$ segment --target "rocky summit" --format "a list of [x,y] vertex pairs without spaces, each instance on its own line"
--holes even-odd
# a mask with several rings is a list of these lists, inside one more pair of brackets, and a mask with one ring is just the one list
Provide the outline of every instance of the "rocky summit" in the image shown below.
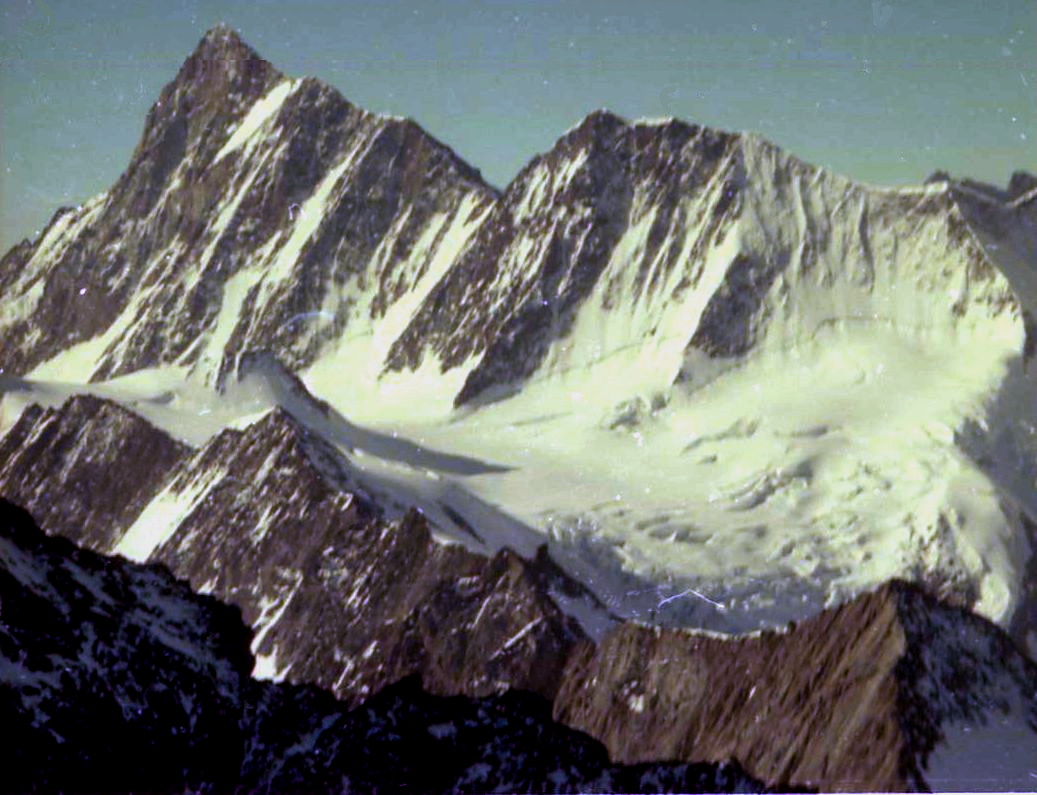
[[40,523],[4,502],[0,594],[0,693],[19,738],[7,789],[187,790],[654,791],[768,787],[832,790],[1037,789],[1037,392],[1033,364],[1037,310],[1037,177],[1018,171],[1004,188],[936,172],[924,185],[891,189],[864,185],[799,160],[763,137],[671,119],[630,121],[603,109],[589,113],[499,190],[412,120],[365,112],[321,80],[285,76],[224,25],[209,31],[153,105],[126,173],[105,193],[56,213],[44,232],[0,257],[0,494]]

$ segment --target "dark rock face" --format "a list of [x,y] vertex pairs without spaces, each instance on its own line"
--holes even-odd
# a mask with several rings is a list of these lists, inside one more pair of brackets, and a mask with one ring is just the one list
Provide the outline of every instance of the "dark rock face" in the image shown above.
[[32,511],[42,526],[53,532],[62,532],[80,544],[96,550],[111,550],[176,466],[185,458],[190,450],[133,413],[112,402],[87,395],[74,396],[61,409],[43,409],[36,405],[29,407],[0,442],[0,494]]
[[513,692],[485,699],[437,698],[422,691],[416,678],[399,681],[354,711],[317,688],[260,683],[250,679],[249,633],[236,610],[192,591],[161,566],[142,566],[79,549],[67,540],[45,536],[25,512],[0,499],[0,702],[7,730],[2,791],[180,792],[184,791],[431,792],[579,792],[762,791],[737,765],[648,764],[629,767],[612,765],[600,743],[551,721],[549,701],[533,694]]
[[952,724],[965,722],[979,728],[1018,700],[1034,734],[1029,745],[1037,748],[1037,669],[999,628],[965,610],[939,603],[914,586],[898,581],[804,622],[783,633],[768,632],[755,637],[724,639],[628,624],[610,634],[596,650],[585,650],[573,658],[555,702],[555,718],[601,739],[615,759],[630,763],[653,757],[709,759],[737,758],[755,775],[778,787],[788,782],[828,790],[885,790],[926,789],[926,762]]
[[1037,189],[1037,175],[1024,171],[1014,171],[1010,178],[1007,190],[1010,198],[1017,199]]
[[328,709],[325,695],[311,690],[268,689],[255,711],[256,741],[249,751],[263,760],[269,757],[268,743],[283,754],[286,724],[293,736],[305,736],[306,744],[283,756],[283,764],[273,771],[261,764],[257,775],[247,765],[244,778],[246,788],[261,784],[275,791],[321,791],[328,787],[327,767],[348,777],[347,791],[440,792],[761,792],[760,785],[744,774],[736,762],[716,765],[652,763],[627,766],[611,765],[601,745],[550,720],[550,703],[540,696],[514,691],[482,699],[434,697],[422,691],[416,678],[408,678],[385,689],[350,715]]
[[154,555],[182,576],[241,607],[248,622],[261,634],[256,652],[276,658],[276,667],[294,680],[318,683],[352,702],[407,674],[422,673],[427,688],[437,692],[483,695],[508,686],[551,695],[570,649],[585,638],[577,624],[558,609],[531,571],[531,564],[506,549],[489,558],[434,541],[425,519],[415,512],[394,523],[381,519],[368,501],[343,490],[352,486],[348,475],[328,477],[327,472],[348,471],[336,452],[311,437],[287,414],[278,410],[243,432],[225,431],[184,467],[183,474],[220,471],[221,477]]
[[[561,611],[550,595],[552,588],[579,590],[545,553],[529,561],[506,549],[489,557],[434,540],[428,522],[416,511],[390,523],[370,495],[372,490],[337,450],[313,434],[282,409],[276,409],[243,430],[225,430],[194,452],[119,405],[91,397],[74,397],[59,409],[29,408],[0,444],[0,495],[24,500],[45,516],[47,530],[67,534],[93,549],[160,561],[193,585],[239,607],[257,634],[255,650],[277,671],[295,681],[316,683],[352,704],[405,676],[420,673],[427,688],[436,693],[483,695],[514,687],[552,696],[571,651],[588,640],[576,621]],[[184,506],[172,516],[145,511],[151,501]],[[73,516],[82,518],[82,526],[65,530]]]
[[240,705],[252,662],[247,646],[249,635],[236,610],[207,597],[198,597],[160,566],[134,566],[79,549],[68,540],[44,536],[26,513],[0,500],[0,702],[6,730],[4,775],[0,788],[14,792],[71,790],[88,792],[136,790],[176,791],[209,783],[224,791],[236,781],[241,739],[238,726]]

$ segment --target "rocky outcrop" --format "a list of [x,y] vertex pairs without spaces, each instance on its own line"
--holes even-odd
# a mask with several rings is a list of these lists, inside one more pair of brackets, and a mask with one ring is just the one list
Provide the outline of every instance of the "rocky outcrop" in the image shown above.
[[0,496],[23,499],[43,514],[49,531],[65,534],[94,549],[162,563],[197,588],[238,606],[256,633],[255,648],[265,675],[319,684],[352,704],[407,675],[420,674],[428,690],[445,694],[485,695],[513,687],[552,696],[571,650],[588,641],[578,622],[561,610],[551,594],[587,595],[545,553],[530,561],[505,548],[489,556],[434,539],[429,523],[417,510],[391,521],[382,511],[391,498],[366,481],[344,455],[279,407],[241,430],[226,429],[194,452],[119,405],[92,397],[74,397],[57,409],[28,408],[0,445]]
[[[1037,668],[997,626],[967,611],[938,602],[913,585],[896,580],[871,593],[778,632],[733,638],[626,624],[606,637],[598,648],[581,650],[568,667],[555,702],[555,718],[599,738],[616,758],[628,763],[650,758],[739,759],[756,777],[780,786],[790,782],[827,791],[877,791],[926,789],[931,776],[941,775],[928,764],[951,732],[979,732],[988,724],[1013,715],[1033,760],[1037,753]],[[980,788],[1033,786],[1033,782],[1002,770],[979,755],[973,780]]]
[[28,407],[13,427],[0,440],[0,494],[30,510],[45,529],[66,535],[81,545],[98,550],[112,549],[178,464],[186,458],[190,449],[118,404],[88,395],[77,395],[59,408]]
[[77,548],[70,540],[43,535],[25,512],[0,499],[0,707],[7,732],[1,789],[11,792],[50,791],[184,791],[208,784],[225,791],[237,781],[241,752],[240,712],[253,662],[248,650],[249,633],[235,609],[194,593],[162,567],[132,565]]
[[551,721],[549,701],[533,694],[513,692],[484,699],[437,698],[423,691],[415,677],[389,687],[354,711],[320,689],[258,682],[250,678],[249,633],[236,610],[192,591],[161,566],[143,566],[79,549],[67,540],[44,535],[25,512],[0,499],[0,706],[7,731],[1,792],[181,792],[185,791],[428,792],[501,791],[601,792],[762,791],[736,764],[712,765],[664,764],[612,765],[600,743]]
[[558,608],[528,562],[506,548],[489,558],[434,539],[426,519],[415,511],[394,522],[379,518],[369,502],[343,490],[349,482],[333,485],[314,467],[314,451],[319,448],[326,472],[332,461],[345,468],[340,456],[310,437],[284,412],[277,410],[243,432],[226,431],[200,452],[184,473],[219,472],[218,478],[153,555],[196,584],[242,607],[246,620],[258,630],[256,649],[272,673],[322,685],[346,700],[357,700],[408,674],[421,673],[426,687],[435,692],[482,695],[512,686],[551,696],[571,648],[586,638],[576,622]]
[[[555,719],[598,738],[624,765],[663,759],[724,762],[735,758],[753,775],[779,788],[904,789],[929,787],[945,766],[936,762],[956,732],[976,732],[1009,719],[1024,755],[1037,748],[1037,670],[999,628],[962,608],[940,603],[907,583],[896,582],[781,631],[737,638],[624,623],[595,644],[560,604],[586,597],[586,590],[557,567],[544,547],[530,560],[504,548],[489,557],[440,540],[418,510],[390,521],[372,499],[384,500],[341,452],[279,408],[241,430],[226,429],[200,449],[182,456],[128,529],[113,496],[80,507],[95,529],[88,534],[60,527],[70,516],[53,513],[51,530],[82,538],[107,539],[114,550],[163,563],[193,584],[237,606],[256,634],[251,641],[262,676],[318,685],[352,707],[412,676],[430,693],[485,698],[518,688],[552,701]],[[156,441],[163,433],[104,400],[75,398],[58,410],[28,409],[11,433],[27,443],[51,428],[87,428],[82,437],[52,433],[24,477],[10,481],[30,495],[44,494],[46,483],[104,485],[80,475],[90,471],[90,444],[104,438],[112,450],[126,450],[124,435]],[[303,689],[278,708],[301,714],[330,697]],[[995,769],[977,788],[1029,784]],[[286,768],[287,782],[310,781],[303,759]],[[333,732],[325,757],[346,752]],[[100,528],[106,516],[121,529],[105,533]]]

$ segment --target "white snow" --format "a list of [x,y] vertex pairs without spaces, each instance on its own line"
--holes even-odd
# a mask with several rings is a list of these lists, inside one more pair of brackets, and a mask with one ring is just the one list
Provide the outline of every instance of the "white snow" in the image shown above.
[[[450,405],[469,368],[461,366],[445,374],[434,356],[428,356],[416,371],[382,374],[385,359],[392,345],[405,328],[427,295],[461,254],[492,208],[474,192],[463,198],[450,218],[440,215],[433,217],[413,247],[408,260],[397,267],[405,274],[421,274],[404,295],[390,305],[379,319],[371,320],[369,308],[377,285],[373,283],[367,294],[356,296],[358,307],[342,340],[329,348],[301,375],[308,388],[319,394],[334,394],[352,407],[363,407],[359,415],[351,411],[350,416],[360,419],[370,415],[383,417],[395,407],[402,413],[429,412],[442,417],[443,407]],[[374,258],[376,271],[379,257],[388,256],[393,248],[394,235],[391,231]],[[329,310],[343,298],[339,295],[330,298]],[[415,394],[423,394],[428,399],[416,405],[414,399]],[[367,401],[373,393],[379,394],[377,405]]]
[[264,134],[269,133],[269,128],[286,100],[302,81],[283,79],[271,88],[266,95],[255,103],[233,131],[212,162],[217,163],[230,153],[241,148],[252,139],[262,140]]
[[[775,355],[730,373],[689,396],[674,395],[667,409],[647,418],[634,434],[588,426],[588,418],[602,416],[623,382],[612,385],[537,383],[513,399],[469,415],[462,422],[405,429],[403,433],[432,446],[514,466],[512,471],[468,478],[465,487],[534,526],[555,530],[582,521],[592,534],[612,544],[625,567],[655,583],[688,576],[704,584],[700,592],[744,597],[763,590],[757,581],[793,577],[824,582],[844,594],[903,572],[915,553],[904,532],[916,532],[915,547],[937,532],[940,515],[952,517],[959,559],[983,582],[980,610],[1000,621],[1010,612],[1025,552],[1014,515],[1005,513],[998,490],[954,445],[952,432],[967,411],[980,408],[984,388],[996,382],[1004,366],[990,362],[985,341],[932,353],[904,343],[895,332],[881,328],[840,340],[823,340],[794,356]],[[974,402],[963,400],[969,383],[974,384]]]
[[253,674],[256,678],[282,681],[287,672],[287,668],[280,668],[277,663],[277,646],[268,652],[262,652],[266,637],[280,619],[297,592],[304,576],[298,571],[286,571],[292,577],[293,583],[289,588],[279,590],[276,596],[260,598],[260,615],[253,623],[252,627],[254,634],[251,650],[256,658]]
[[[747,197],[742,219],[714,243],[696,272],[666,271],[652,294],[636,292],[633,264],[641,261],[654,210],[645,197],[635,194],[630,224],[592,298],[583,304],[570,336],[557,342],[538,371],[514,398],[480,409],[434,416],[429,404],[444,405],[432,387],[446,382],[434,362],[400,377],[398,394],[389,375],[363,396],[326,378],[308,380],[314,389],[348,415],[432,447],[510,465],[511,471],[465,478],[464,489],[556,539],[567,562],[610,593],[610,608],[643,615],[653,598],[657,610],[688,610],[704,625],[726,630],[751,628],[751,615],[780,623],[894,576],[937,567],[966,573],[979,587],[979,611],[1003,623],[1012,613],[1028,546],[1015,502],[958,444],[959,433],[970,422],[982,423],[997,392],[1018,377],[1023,337],[1017,296],[971,241],[953,248],[945,211],[924,204],[943,200],[939,191],[869,193],[821,172],[781,177],[772,147],[750,149],[753,170],[776,176]],[[789,266],[762,301],[768,323],[750,356],[716,364],[683,352],[738,253],[791,247]],[[831,251],[808,256],[794,241],[804,228],[828,218]],[[796,220],[770,212],[780,181],[800,202]],[[634,407],[630,430],[607,428],[621,403]],[[676,242],[685,262],[702,228],[690,228]],[[715,203],[722,187],[722,170],[701,200]],[[671,386],[680,368],[689,368],[693,377],[686,387]],[[517,268],[533,251],[505,258],[505,270]],[[917,214],[887,207],[907,200],[918,203]],[[693,284],[673,301],[677,282],[687,275]],[[603,309],[606,286],[616,291],[612,309]],[[534,175],[528,191],[543,190],[546,177]],[[629,599],[630,577],[641,584],[640,596]],[[664,601],[681,591],[706,598]],[[649,277],[665,265],[658,257],[648,265]],[[857,229],[873,227],[866,249]],[[690,198],[684,217],[701,215]],[[667,585],[666,595],[655,594],[652,585]]]
[[278,673],[279,669],[276,652],[267,655],[255,655],[255,663],[252,674],[255,679],[273,681],[281,681],[278,677]]
[[265,275],[266,283],[273,283],[290,277],[303,247],[317,229],[324,218],[335,189],[348,171],[357,163],[362,161],[367,149],[373,144],[384,122],[379,122],[368,127],[363,134],[357,134],[350,148],[325,175],[312,193],[302,205],[295,217],[291,233]]
[[[150,288],[136,291],[118,316],[106,330],[92,338],[70,346],[36,367],[26,376],[30,379],[41,381],[58,381],[76,383],[87,383],[110,347],[120,343],[124,346],[128,343],[135,328],[144,320],[149,299],[158,288],[153,284]],[[175,256],[178,243],[174,242],[157,254],[148,265],[148,269],[160,268],[166,260]]]
[[502,646],[500,650],[507,650],[511,648],[530,633],[538,624],[542,622],[542,616],[532,620],[525,625],[516,633],[509,638]]
[[133,524],[114,547],[113,552],[134,561],[143,562],[163,543],[170,538],[183,521],[204,498],[208,491],[224,474],[219,472],[207,474],[179,489],[175,483],[168,486],[149,502]]

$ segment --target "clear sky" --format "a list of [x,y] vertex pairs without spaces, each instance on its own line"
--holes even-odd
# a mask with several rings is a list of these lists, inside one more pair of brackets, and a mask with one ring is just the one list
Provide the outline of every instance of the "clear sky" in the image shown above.
[[109,186],[125,167],[140,134],[147,110],[207,29],[224,20],[279,69],[292,76],[314,75],[338,87],[347,98],[367,109],[411,116],[500,186],[586,113],[603,106],[630,118],[672,116],[723,128],[756,130],[801,157],[865,181],[890,184],[919,182],[935,169],[1003,184],[1013,169],[1037,170],[1037,1],[1028,0],[529,0],[514,3],[489,0],[240,0],[137,0],[0,0],[0,250],[37,232],[59,205],[78,203]]

